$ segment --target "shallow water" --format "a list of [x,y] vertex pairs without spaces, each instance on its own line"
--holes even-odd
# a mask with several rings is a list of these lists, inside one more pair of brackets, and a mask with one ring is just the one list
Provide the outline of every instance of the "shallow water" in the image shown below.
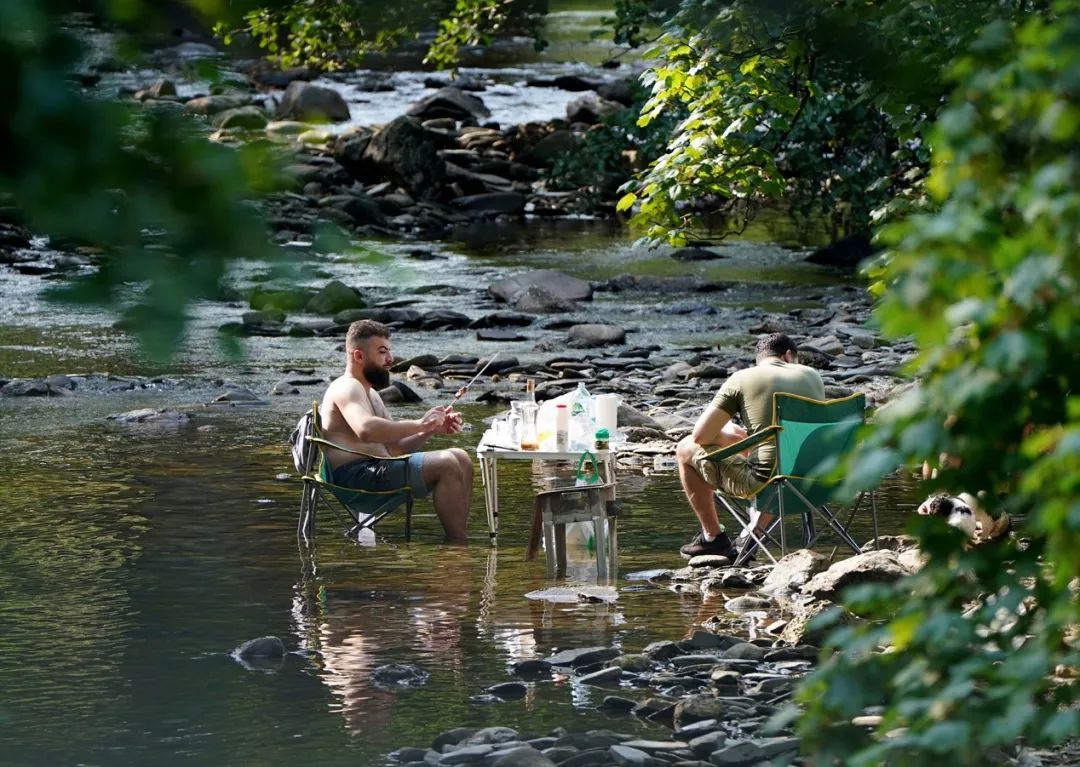
[[[502,525],[498,548],[487,547],[482,498],[477,478],[469,548],[444,548],[429,504],[419,502],[413,543],[403,543],[398,519],[373,549],[347,541],[333,515],[322,513],[314,559],[303,557],[295,536],[299,487],[274,477],[291,469],[284,440],[296,417],[320,387],[255,408],[203,407],[227,379],[264,393],[288,365],[314,368],[318,377],[336,375],[340,362],[335,339],[247,338],[245,360],[223,358],[216,344],[216,325],[237,318],[244,307],[212,304],[197,307],[187,345],[168,367],[147,362],[101,311],[57,311],[36,293],[46,282],[4,270],[0,274],[0,376],[33,376],[59,372],[170,373],[180,380],[133,391],[87,391],[52,399],[0,399],[0,594],[0,759],[15,764],[255,763],[384,764],[386,752],[403,745],[423,745],[450,726],[501,724],[539,735],[556,726],[648,732],[650,727],[631,718],[610,719],[595,708],[607,692],[558,681],[534,684],[525,700],[496,704],[469,703],[483,688],[507,679],[507,662],[570,647],[601,645],[636,651],[655,639],[679,639],[719,612],[731,630],[752,635],[755,619],[723,613],[723,598],[675,593],[626,574],[682,564],[676,550],[695,530],[673,473],[623,473],[618,490],[628,510],[620,521],[620,562],[613,603],[553,603],[525,598],[527,593],[563,584],[597,584],[586,556],[578,557],[570,578],[548,579],[542,560],[523,561],[531,494],[550,470],[515,462],[500,467]],[[385,301],[443,284],[444,288],[416,297],[417,308],[450,307],[474,316],[496,308],[482,293],[488,282],[517,268],[553,267],[590,280],[619,274],[693,274],[737,283],[730,293],[699,296],[720,312],[695,318],[657,311],[681,297],[602,293],[579,313],[634,326],[631,342],[687,346],[724,341],[724,309],[764,304],[781,309],[831,300],[853,288],[849,277],[803,263],[799,252],[757,242],[731,243],[721,261],[680,265],[661,252],[642,251],[609,225],[580,222],[553,228],[488,230],[483,237],[422,246],[446,259],[422,262],[407,257],[414,245],[375,243],[333,257],[311,259],[300,279],[317,286],[336,276]],[[421,352],[511,352],[526,360],[549,357],[531,347],[544,332],[527,327],[531,341],[510,346],[477,342],[471,333],[400,333],[393,339],[399,358]],[[104,420],[107,415],[145,406],[193,409],[193,423],[179,428],[122,428]],[[228,655],[243,640],[272,633],[293,652],[281,663],[247,669]],[[413,662],[431,674],[422,687],[386,690],[371,684],[370,669],[389,662]],[[891,487],[882,504],[883,531],[896,532],[912,503],[903,485]],[[445,442],[471,448],[494,408],[467,403],[462,410],[476,429]],[[238,266],[233,281],[241,289],[273,271],[270,264]]]

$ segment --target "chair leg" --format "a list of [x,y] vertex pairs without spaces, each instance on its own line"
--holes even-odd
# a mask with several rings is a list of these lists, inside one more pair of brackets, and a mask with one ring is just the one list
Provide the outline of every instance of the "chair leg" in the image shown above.
[[407,498],[405,512],[406,516],[405,523],[405,536],[407,542],[411,541],[412,524],[413,502],[414,500],[410,492]]
[[792,491],[806,507],[819,513],[838,536],[856,553],[860,553],[861,549],[851,536],[843,527],[826,505],[816,506],[810,502],[807,498],[794,487],[790,487]]

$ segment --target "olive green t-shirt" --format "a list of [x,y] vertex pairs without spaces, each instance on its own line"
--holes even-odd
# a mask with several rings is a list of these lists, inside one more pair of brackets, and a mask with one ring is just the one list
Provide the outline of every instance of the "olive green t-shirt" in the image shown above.
[[[787,363],[777,358],[771,358],[752,367],[738,371],[729,377],[715,396],[711,405],[723,410],[733,417],[737,414],[748,433],[752,434],[773,423],[773,395],[778,392],[793,394],[818,400],[825,400],[824,384],[818,372],[808,366]],[[763,476],[771,472],[775,453],[774,441],[769,440],[755,449],[750,458],[756,471]]]

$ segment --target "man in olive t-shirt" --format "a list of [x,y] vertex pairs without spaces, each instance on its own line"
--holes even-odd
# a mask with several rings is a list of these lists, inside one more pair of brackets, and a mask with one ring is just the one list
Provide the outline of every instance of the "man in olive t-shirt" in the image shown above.
[[[818,400],[825,399],[824,383],[816,370],[797,363],[798,348],[787,335],[776,333],[759,339],[756,348],[756,365],[736,372],[727,380],[699,418],[692,432],[679,443],[676,454],[682,486],[689,503],[701,523],[702,533],[679,551],[687,558],[704,554],[717,554],[735,557],[736,551],[718,519],[712,493],[717,490],[729,495],[745,497],[752,495],[772,473],[776,446],[769,440],[750,452],[716,463],[705,460],[706,452],[729,445],[772,424],[773,395],[778,392],[794,394]],[[757,522],[758,531],[765,530],[772,519],[771,515],[761,514]],[[732,420],[737,414],[742,426]]]

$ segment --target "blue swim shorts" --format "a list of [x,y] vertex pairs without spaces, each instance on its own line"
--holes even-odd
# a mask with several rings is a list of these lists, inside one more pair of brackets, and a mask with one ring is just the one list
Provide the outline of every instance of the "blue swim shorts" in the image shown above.
[[[395,490],[411,489],[414,498],[426,498],[430,493],[430,489],[426,484],[422,475],[422,469],[425,453],[418,452],[412,454],[407,460],[372,458],[362,458],[342,465],[333,470],[333,483],[338,486],[363,490],[389,493]],[[405,492],[401,492],[404,501]]]

